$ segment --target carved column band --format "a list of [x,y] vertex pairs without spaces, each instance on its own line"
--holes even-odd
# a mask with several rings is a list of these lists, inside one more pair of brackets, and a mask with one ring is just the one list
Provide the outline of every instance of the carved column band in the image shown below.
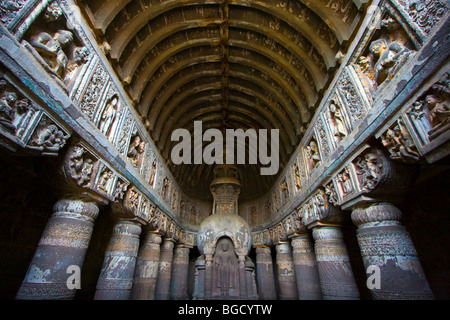
[[318,270],[315,254],[310,238],[308,234],[301,234],[291,240],[291,244],[293,248],[293,258],[299,298],[301,300],[318,300],[322,299],[322,295]]
[[279,300],[298,300],[298,293],[295,275],[294,265],[293,261],[292,252],[289,242],[281,242],[276,245],[277,254],[276,258],[278,274],[279,292]]
[[155,293],[155,300],[169,300],[169,295],[171,276],[173,258],[174,240],[170,238],[165,238],[162,243],[161,248],[160,260]]
[[100,276],[97,283],[97,290],[95,296],[95,300],[127,300],[130,298],[139,246],[139,236],[141,232],[141,228],[140,224],[136,222],[123,220],[116,223],[113,229],[113,234],[107,248]]
[[431,299],[433,296],[419,260],[417,253],[408,232],[405,228],[399,221],[401,218],[401,213],[399,209],[388,203],[379,203],[368,207],[355,209],[352,214],[352,221],[358,226],[357,237],[366,270],[371,266],[376,266],[380,268],[380,284],[379,288],[372,288],[371,292],[374,299]]
[[317,227],[313,229],[313,235],[315,242],[315,250],[319,273],[322,290],[323,298],[327,300],[354,300],[359,299],[359,294],[351,266],[346,247],[343,241],[343,234],[339,227],[330,226],[324,227]]
[[189,258],[190,248],[183,245],[177,245],[175,248],[173,261],[170,288],[170,296],[172,300],[184,300],[188,299],[187,287],[189,266]]
[[271,247],[262,246],[256,248],[256,277],[258,289],[259,298],[262,300],[276,300],[277,296],[272,258],[271,253]]
[[143,237],[137,260],[136,265],[132,294],[132,300],[154,300],[156,283],[158,272],[160,257],[160,245],[162,241],[160,233],[146,232]]
[[68,268],[73,266],[77,267],[81,270],[92,233],[95,219],[99,211],[98,207],[93,203],[89,203],[77,200],[60,200],[53,207],[54,212],[46,226],[26,275],[16,297],[18,299],[42,299],[46,300],[53,299],[73,299],[76,293],[76,289],[70,289],[67,282],[72,273]]

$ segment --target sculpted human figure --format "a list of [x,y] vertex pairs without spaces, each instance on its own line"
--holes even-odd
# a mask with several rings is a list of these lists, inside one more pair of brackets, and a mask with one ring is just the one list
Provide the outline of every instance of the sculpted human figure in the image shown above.
[[139,156],[144,152],[145,146],[145,142],[140,140],[142,139],[138,136],[136,136],[131,144],[127,155],[128,155],[134,166],[138,166]]
[[238,263],[233,244],[231,240],[227,238],[223,238],[218,241],[216,247],[216,251],[213,260],[213,294],[215,292],[220,294],[220,296],[229,296],[231,289],[236,289],[237,285],[237,282],[239,278],[238,273]]
[[338,142],[339,142],[341,138],[347,136],[347,132],[346,128],[344,124],[343,116],[340,108],[338,108],[334,103],[330,103],[330,111],[332,115],[333,127],[334,131],[334,135],[336,138]]
[[425,97],[426,102],[428,106],[430,113],[430,117],[432,128],[428,133],[431,139],[437,137],[441,133],[449,128],[450,124],[450,105],[448,101],[446,101],[439,96],[435,94],[431,94]]
[[17,94],[14,92],[5,91],[0,99],[0,124],[4,126],[6,128],[11,131],[15,131],[16,127],[12,124],[15,114],[15,104],[17,100]]
[[392,43],[388,44],[386,40],[380,39],[371,43],[369,50],[373,54],[379,57],[377,61],[374,66],[374,70],[375,78],[378,84],[380,84],[386,80],[390,80],[395,74],[401,66],[405,65],[407,58],[411,55],[411,50],[405,47],[401,42],[397,41],[393,41]]
[[34,149],[52,151],[57,152],[65,145],[67,137],[62,130],[60,130],[57,126],[52,124],[40,131],[39,135],[37,137],[34,141],[35,146],[31,147]]
[[108,137],[111,132],[111,129],[117,114],[117,110],[118,100],[117,96],[114,96],[107,104],[101,117],[99,128],[102,133]]
[[49,33],[45,32],[41,32],[36,35],[31,39],[30,43],[34,48],[40,55],[44,61],[50,68],[51,72],[59,77],[59,78],[64,79],[64,75],[67,67],[68,62],[68,58],[64,52],[63,49],[67,47],[73,40],[73,36],[72,32],[65,30],[58,30],[53,37]]
[[311,165],[311,169],[315,168],[315,167],[320,165],[321,160],[320,159],[317,143],[313,140],[312,140],[308,146],[307,145],[306,151],[308,159]]

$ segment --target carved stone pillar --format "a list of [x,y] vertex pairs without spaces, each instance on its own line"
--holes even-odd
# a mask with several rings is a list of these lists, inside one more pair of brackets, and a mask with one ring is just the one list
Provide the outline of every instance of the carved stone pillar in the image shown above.
[[174,254],[170,287],[170,298],[173,300],[185,300],[188,298],[187,287],[188,280],[189,262],[189,257],[190,247],[183,244],[180,244],[175,247]]
[[160,234],[149,231],[148,230],[143,237],[136,265],[131,298],[135,300],[154,300],[155,294],[155,289],[159,267],[160,255],[160,245],[162,241]]
[[81,270],[93,230],[94,221],[98,214],[99,210],[95,204],[78,200],[60,200],[53,207],[54,212],[47,224],[39,243],[26,275],[16,297],[18,299],[73,299],[76,293],[76,289],[69,289],[67,282],[73,271],[67,269],[72,266]]
[[432,299],[433,295],[423,271],[422,267],[411,239],[406,229],[399,221],[401,218],[401,211],[390,203],[378,203],[372,205],[355,209],[352,214],[352,221],[358,226],[357,237],[366,271],[372,266],[378,267],[380,280],[378,288],[370,288],[374,299],[412,299],[417,300]]
[[256,286],[255,271],[255,266],[252,260],[248,256],[245,263],[246,265],[246,275],[247,295],[249,300],[258,300],[258,295]]
[[322,300],[322,294],[316,258],[314,252],[314,250],[309,235],[305,233],[292,238],[291,243],[293,250],[293,258],[298,291],[299,300]]
[[160,260],[157,279],[156,285],[155,296],[155,300],[169,300],[169,296],[171,276],[173,258],[174,240],[171,238],[165,238],[162,243],[161,247]]
[[279,300],[298,300],[298,293],[295,274],[292,252],[289,242],[279,242],[276,246],[277,256],[276,254],[276,259],[278,274],[278,280],[280,292],[279,293]]
[[205,259],[203,255],[196,260],[195,266],[194,283],[194,287],[193,300],[202,300],[205,298],[205,294],[204,290],[205,286]]
[[261,246],[256,248],[256,278],[258,289],[259,299],[264,300],[276,300],[277,296],[272,258],[271,253],[271,248],[266,246]]
[[97,290],[95,296],[95,300],[127,300],[130,298],[139,246],[139,236],[141,232],[141,226],[138,222],[123,220],[118,220],[113,229],[113,234],[107,247],[102,269],[97,284]]
[[315,241],[315,250],[319,273],[322,290],[323,298],[327,300],[354,300],[359,299],[359,292],[356,284],[348,255],[347,250],[343,241],[343,234],[339,227],[335,226],[323,226],[313,228],[313,237]]
[[248,299],[247,288],[246,269],[246,265],[245,261],[247,256],[242,256],[241,254],[238,258],[239,264],[239,277],[240,281],[239,285],[240,293],[240,298],[243,300]]
[[195,266],[194,283],[194,287],[193,300],[204,300],[205,296],[204,287],[205,289],[205,259],[203,255],[196,260]]
[[212,298],[212,269],[213,255],[211,254],[205,254],[205,262],[204,283],[204,297],[207,301],[208,300]]

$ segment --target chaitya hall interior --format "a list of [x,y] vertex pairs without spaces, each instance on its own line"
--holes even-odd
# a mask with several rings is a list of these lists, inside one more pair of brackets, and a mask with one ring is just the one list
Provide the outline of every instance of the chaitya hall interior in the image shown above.
[[[443,0],[0,0],[0,259],[0,300],[417,300],[450,299],[450,63],[450,1]],[[181,139],[173,139],[180,132],[190,139],[180,153]],[[276,169],[274,174],[266,174],[270,159]],[[228,133],[237,133],[229,146]]]

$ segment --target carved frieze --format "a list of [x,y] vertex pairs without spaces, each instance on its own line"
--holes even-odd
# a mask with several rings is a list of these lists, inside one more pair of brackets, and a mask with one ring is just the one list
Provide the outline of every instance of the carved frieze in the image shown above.
[[356,158],[354,161],[355,170],[358,178],[360,190],[364,192],[369,192],[374,190],[378,184],[384,177],[386,168],[384,166],[384,162],[381,155],[377,152],[372,152],[370,149]]
[[389,150],[391,159],[399,159],[408,162],[415,161],[419,161],[421,157],[414,143],[412,138],[407,129],[404,123],[404,120],[400,117],[381,137],[381,143]]
[[325,192],[321,190],[317,190],[298,210],[301,217],[301,221],[305,226],[309,226],[315,223],[323,220],[328,218],[329,213],[329,207],[326,196]]
[[78,186],[88,188],[92,186],[95,174],[95,170],[98,165],[98,158],[93,155],[88,149],[81,144],[79,144],[74,146],[68,151],[67,156],[67,161],[65,162],[64,169],[67,175],[75,181]]
[[421,32],[423,38],[430,34],[439,21],[449,12],[449,5],[448,1],[436,0],[394,0],[394,2],[397,2],[400,6],[406,12],[408,16],[410,21],[416,25]]
[[17,16],[20,11],[29,0],[1,0],[0,3],[0,21],[4,26],[8,27],[12,20]]
[[21,44],[28,50],[41,65],[68,94],[77,75],[78,77],[80,67],[89,60],[90,51],[84,44],[78,35],[77,31],[68,28],[68,21],[64,15],[59,2],[55,1],[48,5],[29,27],[21,40]]

